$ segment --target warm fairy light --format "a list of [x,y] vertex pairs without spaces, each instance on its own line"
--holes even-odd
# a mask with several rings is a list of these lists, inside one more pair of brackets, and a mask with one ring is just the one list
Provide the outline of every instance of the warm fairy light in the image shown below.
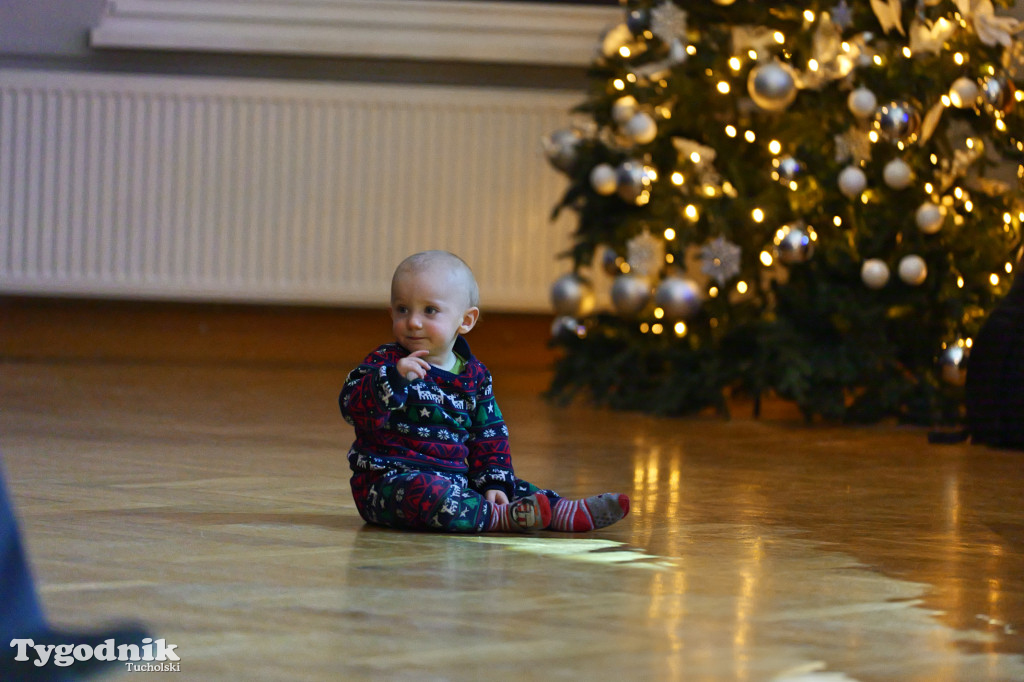
[[729,138],[735,138],[738,133],[737,129],[732,125],[727,125],[725,128],[725,132]]
[[741,62],[739,58],[735,57],[731,57],[728,62],[731,69],[735,71],[739,71],[741,67]]
[[1004,212],[1003,217],[1003,222],[1008,224],[1012,222],[1012,215],[1008,212]]
[[780,153],[781,149],[781,143],[777,140],[772,140],[769,144],[769,150],[772,154],[776,155]]
[[815,59],[810,59],[808,62],[808,70],[812,72],[817,72],[819,68],[819,62]]
[[843,222],[841,217],[837,215],[833,217],[833,222],[834,226],[839,227],[841,227]]
[[675,259],[673,254],[669,253],[670,254],[666,254],[665,259],[666,263],[669,264],[673,264]]
[[943,94],[940,98],[940,100],[944,107],[948,108],[953,105],[953,101],[951,97],[947,94]]
[[798,188],[798,183],[794,180],[795,181],[790,181],[788,186],[791,191],[796,191]]
[[995,122],[995,126],[997,130],[1001,132],[1005,132],[1007,128],[1004,121],[999,117]]
[[698,217],[698,212],[696,206],[692,204],[690,204],[685,207],[684,212],[685,216],[692,221],[696,220]]
[[613,86],[616,90],[620,90],[620,91],[625,89],[625,82],[621,79],[615,79],[613,82]]
[[657,319],[661,319],[663,318],[665,313],[662,307],[656,307],[653,312],[654,317]]
[[748,57],[752,60],[757,61],[758,57],[758,54],[756,50],[752,49],[748,51]]
[[631,52],[630,51],[628,47],[629,46],[623,46],[619,48],[619,54],[624,58],[626,58],[630,57]]
[[744,134],[744,138],[748,143],[752,143],[756,141],[756,134],[751,130],[747,130]]
[[773,262],[773,258],[771,254],[765,250],[760,253],[760,260],[762,264],[766,267],[771,266]]
[[844,40],[841,44],[841,47],[844,53],[851,53],[851,46],[849,42],[845,41]]
[[701,156],[698,152],[694,151],[695,152],[692,152],[689,158],[695,164],[699,164],[701,160]]
[[708,293],[710,297],[714,298],[718,296],[719,292],[718,288],[714,286],[713,286],[709,288]]
[[1018,90],[1014,92],[1014,98],[1015,98],[1017,102],[1024,102],[1024,91]]
[[674,327],[674,331],[677,336],[681,337],[685,335],[687,330],[685,323],[681,321],[675,323]]
[[957,281],[957,287],[962,289],[964,286],[964,280],[962,276],[958,276]]
[[630,263],[623,261],[619,266],[620,272],[623,274],[628,274],[631,269]]
[[957,51],[953,56],[954,62],[958,65],[963,65],[965,58],[963,54]]
[[671,178],[671,182],[677,186],[681,186],[685,181],[684,175],[680,172],[677,171],[672,173]]
[[968,138],[965,140],[965,144],[968,150],[973,149],[975,145],[975,141],[974,138]]
[[992,286],[996,286],[999,284],[1000,278],[998,274],[996,273],[992,273],[989,278],[989,280]]
[[1011,262],[1007,262],[1004,267],[1005,271],[1007,274],[1011,274],[1013,271],[1013,265]]
[[741,281],[737,282],[736,287],[737,292],[741,294],[745,294],[748,290],[748,286],[746,282],[741,280]]
[[651,326],[647,323],[645,322],[640,325],[640,331],[645,334],[649,332]]
[[805,21],[810,22],[814,22],[815,18],[813,11],[809,10],[805,10],[803,14]]
[[860,195],[860,199],[863,204],[867,205],[870,201],[869,197],[867,192],[865,192]]
[[663,325],[659,323],[655,323],[651,328],[652,333],[656,334],[661,334],[664,329]]
[[664,232],[664,238],[669,241],[675,240],[676,236],[676,231],[672,228],[667,228]]
[[691,44],[687,46],[686,51],[688,55],[692,56],[696,54],[697,50],[695,45]]
[[971,212],[973,208],[973,202],[969,200],[968,199],[965,203],[964,207],[967,212]]
[[877,54],[873,56],[873,63],[877,66],[882,66],[883,62],[882,58],[881,56]]
[[904,46],[902,49],[902,53],[905,58],[911,58],[912,54],[911,50],[908,46]]
[[785,37],[783,33],[779,31],[775,31],[773,35],[774,39],[777,43],[781,45],[785,43]]
[[631,83],[635,83],[637,82],[637,78],[636,74],[632,73],[628,73],[626,76],[626,80]]
[[751,216],[753,220],[757,223],[761,223],[763,221],[765,216],[764,211],[760,208],[754,208],[751,212]]
[[954,195],[957,200],[959,200],[963,198],[963,191],[961,187],[956,187],[954,190]]
[[719,81],[716,86],[719,93],[724,94],[728,94],[730,91],[730,86],[728,82],[724,81]]
[[717,195],[717,190],[715,186],[708,184],[703,187],[703,190],[706,196],[713,197]]
[[878,135],[877,131],[873,130],[871,131],[870,131],[868,135],[869,139],[872,143],[877,143],[879,139],[879,135]]

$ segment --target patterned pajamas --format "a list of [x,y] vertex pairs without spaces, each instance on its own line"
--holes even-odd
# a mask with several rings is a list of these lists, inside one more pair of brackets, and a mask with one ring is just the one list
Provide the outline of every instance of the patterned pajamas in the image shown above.
[[[351,480],[353,495],[360,515],[367,522],[399,529],[460,533],[480,533],[486,529],[493,508],[480,493],[472,489],[466,476],[456,473],[390,469],[383,471],[356,471]],[[547,496],[553,507],[559,496],[550,490],[540,490],[529,482],[515,479],[511,501],[539,492]]]

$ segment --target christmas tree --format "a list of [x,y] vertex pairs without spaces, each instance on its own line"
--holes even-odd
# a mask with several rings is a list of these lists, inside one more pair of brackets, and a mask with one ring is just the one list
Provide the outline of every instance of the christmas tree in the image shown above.
[[579,219],[568,257],[573,267],[551,287],[557,317],[552,342],[562,349],[550,393],[564,399],[582,391],[601,404],[673,414],[726,409],[730,396],[772,394],[795,402],[806,416],[869,422],[889,417],[920,424],[955,423],[961,415],[963,379],[972,337],[1009,285],[1021,241],[1024,140],[1021,23],[998,13],[989,0],[895,0],[800,2],[752,0],[625,2],[623,22],[602,36],[590,73],[591,89],[575,112],[578,120],[546,139],[547,158],[569,177],[569,187],[555,212],[574,210]]

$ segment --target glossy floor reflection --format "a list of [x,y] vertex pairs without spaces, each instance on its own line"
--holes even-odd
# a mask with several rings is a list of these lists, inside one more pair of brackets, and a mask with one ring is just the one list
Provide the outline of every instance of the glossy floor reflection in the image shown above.
[[[536,396],[547,378],[541,368],[509,358],[502,338],[483,336],[479,355],[489,352],[520,475],[574,496],[615,489],[632,494],[634,511],[623,523],[595,533],[455,537],[401,533],[364,526],[351,504],[344,456],[352,432],[338,416],[335,399],[351,357],[302,359],[302,343],[278,354],[269,342],[247,357],[218,356],[218,344],[199,354],[181,331],[158,353],[126,341],[82,347],[57,317],[46,325],[67,341],[60,353],[17,314],[4,320],[22,331],[21,342],[5,341],[0,368],[0,447],[47,606],[55,621],[86,626],[127,615],[140,619],[178,648],[184,680],[334,680],[625,679],[692,680],[1024,680],[1024,479],[1022,455],[963,445],[931,447],[920,430],[886,426],[867,428],[808,427],[780,412],[765,418],[665,420],[574,406],[556,409]],[[362,345],[344,318],[345,349]],[[304,327],[291,321],[275,333],[291,338]],[[378,329],[356,325],[356,334],[372,338]],[[125,329],[100,314],[94,325]]]

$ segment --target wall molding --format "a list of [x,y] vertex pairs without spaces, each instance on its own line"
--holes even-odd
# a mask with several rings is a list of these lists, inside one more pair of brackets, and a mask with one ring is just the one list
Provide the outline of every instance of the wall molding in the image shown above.
[[435,0],[110,0],[97,26],[90,33],[93,48],[228,52],[233,53],[377,58],[490,63],[588,66],[602,32],[622,20],[621,8],[612,7],[525,3]]

